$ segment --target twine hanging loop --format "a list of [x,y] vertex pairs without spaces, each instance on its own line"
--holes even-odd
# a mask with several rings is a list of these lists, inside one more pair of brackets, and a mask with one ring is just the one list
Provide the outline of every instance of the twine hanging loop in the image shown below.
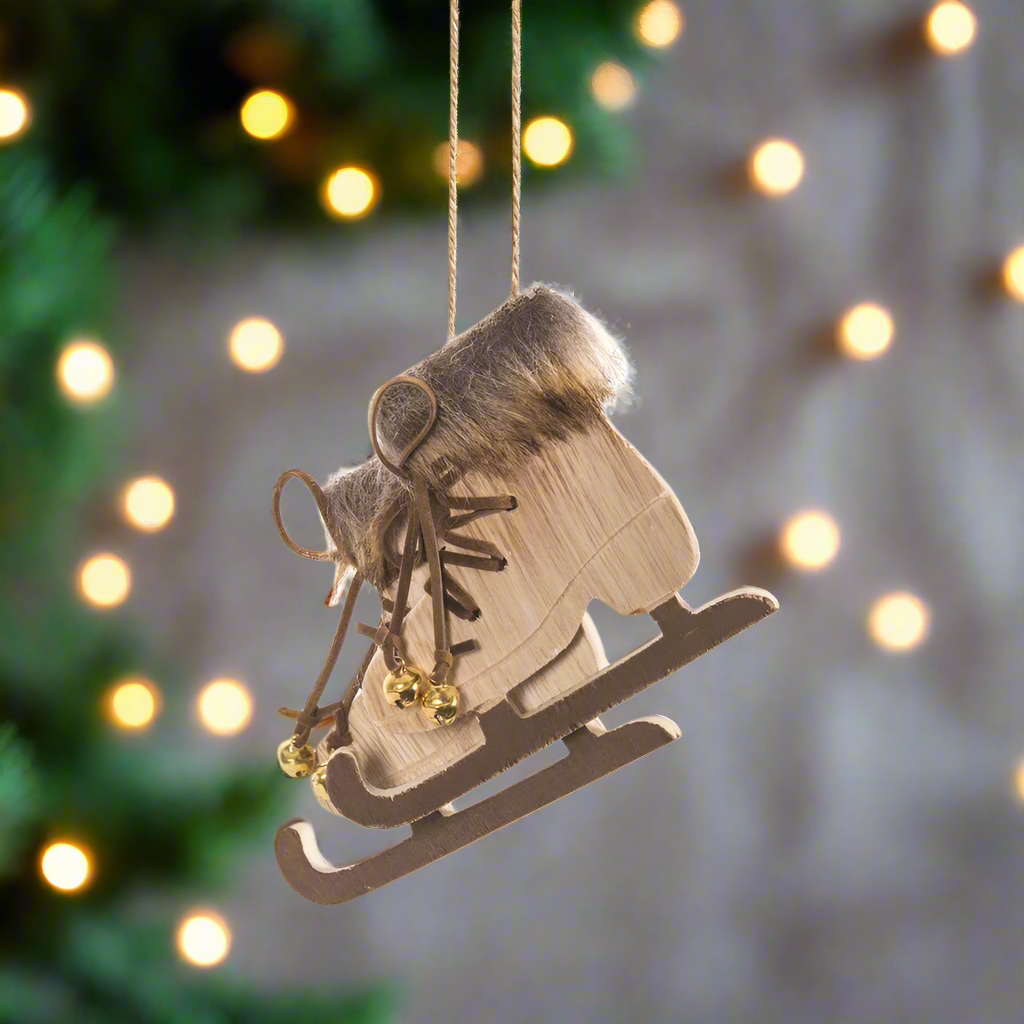
[[[459,0],[450,0],[449,38],[449,141],[448,202],[448,340],[455,336],[457,276],[457,207],[458,105],[459,22]],[[511,113],[512,139],[511,252],[511,298],[519,294],[520,280],[520,235],[522,163],[521,158],[521,69],[522,29],[521,0],[511,0],[512,26]]]

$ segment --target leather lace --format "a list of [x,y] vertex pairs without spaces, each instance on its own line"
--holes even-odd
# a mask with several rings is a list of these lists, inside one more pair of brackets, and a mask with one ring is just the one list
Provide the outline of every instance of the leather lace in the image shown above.
[[[320,707],[319,703],[343,645],[364,577],[357,569],[350,580],[336,633],[322,668],[301,711],[282,708],[278,712],[296,721],[293,738],[297,746],[306,743],[312,730],[335,720],[338,736],[345,735],[349,709],[378,647],[390,672],[405,667],[405,653],[401,635],[414,569],[425,560],[429,571],[423,588],[431,599],[434,641],[434,663],[428,677],[433,685],[445,684],[456,657],[477,647],[472,638],[453,645],[449,642],[446,612],[472,622],[482,613],[473,596],[446,571],[450,565],[493,572],[505,569],[506,559],[493,543],[459,533],[458,529],[479,518],[518,507],[515,496],[455,497],[429,485],[425,477],[407,469],[406,462],[433,427],[438,411],[436,396],[423,380],[403,374],[379,387],[370,404],[368,423],[371,443],[379,462],[408,485],[406,498],[382,531],[384,535],[403,514],[407,523],[402,551],[395,554],[382,545],[390,562],[399,570],[394,602],[381,595],[382,615],[376,627],[357,622],[355,630],[373,641],[341,701]],[[305,558],[320,561],[347,561],[342,544],[331,528],[326,497],[313,477],[295,468],[280,475],[272,495],[272,514],[279,533],[288,547]],[[376,428],[381,399],[390,387],[410,384],[423,392],[430,401],[427,421],[393,463],[381,449]],[[290,479],[297,478],[310,490],[336,550],[314,551],[296,544],[287,532],[280,513],[281,493]]]

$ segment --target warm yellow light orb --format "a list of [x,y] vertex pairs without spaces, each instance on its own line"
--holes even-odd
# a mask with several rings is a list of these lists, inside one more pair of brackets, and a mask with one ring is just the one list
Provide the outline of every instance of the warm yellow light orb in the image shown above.
[[337,169],[326,180],[323,187],[323,200],[329,213],[344,219],[356,219],[366,215],[379,200],[379,188],[375,178],[367,171],[358,167],[350,166]]
[[40,861],[40,870],[46,882],[54,888],[64,892],[72,892],[81,888],[89,878],[91,867],[88,855],[85,850],[72,842],[60,841],[51,844],[44,849]]
[[294,113],[291,103],[280,93],[270,90],[259,90],[249,95],[242,104],[240,111],[240,117],[243,128],[250,135],[261,140],[270,140],[280,137],[290,128],[293,121]]
[[[483,155],[479,147],[464,138],[457,141],[456,160],[456,183],[462,186],[470,186],[480,179],[483,171]],[[442,142],[435,148],[432,159],[432,165],[435,171],[441,177],[447,180],[449,172],[449,142]]]
[[751,154],[748,161],[748,172],[753,186],[764,194],[775,196],[791,192],[799,183],[804,173],[804,161],[800,150],[791,142],[781,139],[770,139],[760,144]]
[[80,568],[78,579],[81,594],[88,602],[99,607],[113,607],[123,602],[128,595],[131,585],[130,572],[125,562],[116,555],[105,553],[90,557]]
[[634,80],[628,69],[614,62],[604,62],[597,67],[591,77],[590,84],[591,92],[596,102],[606,109],[613,111],[621,110],[629,106],[635,96],[636,88]]
[[652,0],[639,11],[635,24],[637,34],[642,42],[651,47],[664,48],[673,43],[683,30],[685,23],[684,15],[677,5],[669,0]]
[[840,533],[837,523],[828,513],[816,510],[806,510],[792,516],[783,526],[779,539],[780,550],[785,560],[796,568],[813,571],[823,568],[834,560],[840,545]]
[[112,360],[106,349],[96,341],[81,339],[69,343],[59,355],[56,370],[58,383],[64,395],[77,404],[90,404],[106,396],[112,388],[114,377],[114,368]]
[[1016,300],[1024,302],[1024,245],[1009,253],[1004,262],[1002,269],[1002,280],[1007,293]]
[[110,713],[113,720],[120,727],[131,729],[139,729],[148,725],[156,715],[158,708],[158,696],[155,686],[147,680],[139,678],[125,679],[116,685],[110,695]]
[[157,531],[166,525],[174,515],[175,501],[173,490],[165,481],[157,476],[139,478],[131,482],[125,489],[122,501],[123,511],[128,521],[137,528],[148,532]]
[[182,957],[193,965],[201,967],[212,967],[224,960],[229,950],[231,938],[226,923],[216,915],[204,911],[190,915],[181,922],[177,935],[178,948]]
[[13,89],[7,88],[0,88],[0,143],[14,139],[23,132],[29,123],[30,113],[27,101],[21,93]]
[[249,722],[252,711],[252,702],[249,693],[241,683],[233,679],[218,679],[207,684],[200,693],[197,706],[201,722],[209,731],[218,735],[232,735],[241,731]]
[[915,595],[905,592],[898,592],[881,597],[871,607],[868,617],[868,631],[871,638],[880,647],[893,651],[904,651],[918,646],[925,638],[928,632],[930,616],[927,606]]
[[972,43],[976,30],[976,18],[970,8],[956,0],[944,0],[931,9],[925,20],[925,37],[930,47],[937,53],[944,55],[950,55],[964,51]]
[[526,126],[523,133],[522,142],[523,149],[529,159],[538,166],[553,167],[565,161],[571,153],[573,142],[572,133],[566,124],[557,118],[546,116],[533,119]]
[[837,343],[841,352],[851,358],[859,360],[869,360],[878,357],[888,349],[894,336],[894,325],[890,313],[881,306],[871,303],[863,303],[855,306],[845,313],[839,323],[837,333]]
[[283,336],[277,327],[267,319],[259,317],[250,317],[239,322],[232,330],[229,337],[229,351],[232,361],[241,369],[254,373],[262,373],[274,367],[283,355],[284,341]]
[[1017,799],[1024,803],[1024,757],[1018,763],[1013,776],[1013,783],[1014,793]]

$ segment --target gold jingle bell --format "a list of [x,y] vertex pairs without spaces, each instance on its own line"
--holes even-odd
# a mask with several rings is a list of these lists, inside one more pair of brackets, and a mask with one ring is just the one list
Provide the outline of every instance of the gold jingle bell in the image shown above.
[[290,778],[304,778],[310,775],[311,771],[315,768],[317,759],[316,754],[312,747],[307,744],[296,746],[293,736],[279,745],[277,751],[278,763],[283,773]]
[[423,675],[419,670],[400,664],[397,670],[388,673],[383,682],[383,690],[385,698],[390,705],[399,709],[404,709],[413,705],[419,699],[423,686],[424,679]]
[[310,777],[311,785],[314,796],[320,805],[325,809],[333,813],[337,813],[331,805],[328,794],[326,781],[327,771],[327,763],[322,763],[312,773]]
[[446,725],[451,723],[457,715],[459,700],[458,692],[454,686],[445,684],[440,686],[430,685],[424,693],[422,699],[423,712],[437,725]]

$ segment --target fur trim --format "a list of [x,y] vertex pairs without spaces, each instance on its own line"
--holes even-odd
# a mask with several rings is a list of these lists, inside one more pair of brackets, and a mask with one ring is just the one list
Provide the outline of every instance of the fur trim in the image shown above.
[[[569,294],[536,283],[406,372],[427,382],[437,398],[438,412],[434,427],[405,464],[441,490],[470,470],[508,477],[549,443],[585,431],[628,395],[633,370],[624,351],[600,321],[579,306]],[[337,471],[325,486],[333,532],[344,546],[344,555],[380,590],[391,582],[395,572],[384,556],[383,543],[394,544],[380,535],[405,493],[405,485],[373,457],[357,469]],[[378,409],[378,438],[384,453],[394,461],[425,423],[430,410],[426,397],[415,386],[398,384],[383,393]],[[343,567],[339,565],[330,603],[340,599]]]

